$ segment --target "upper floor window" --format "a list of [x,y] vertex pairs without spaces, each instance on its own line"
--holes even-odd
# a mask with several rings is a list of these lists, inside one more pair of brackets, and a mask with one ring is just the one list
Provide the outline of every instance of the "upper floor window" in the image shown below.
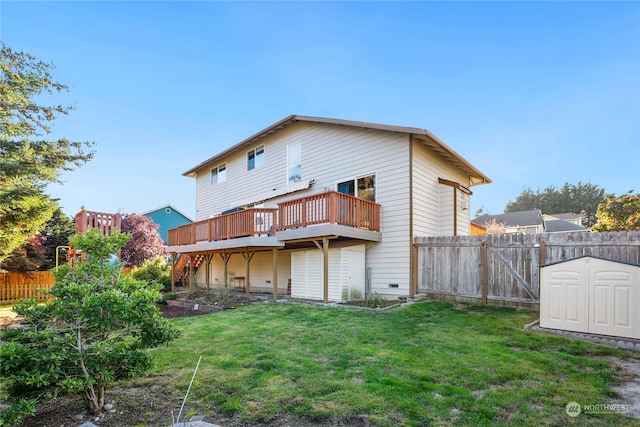
[[264,144],[252,150],[247,153],[247,170],[249,171],[262,166],[264,163]]
[[288,184],[296,183],[301,181],[301,145],[299,142],[292,144],[291,143],[288,147],[287,168]]
[[358,177],[337,183],[337,191],[341,193],[350,195],[370,201],[375,202],[376,196],[375,174],[371,174]]
[[210,181],[212,185],[220,183],[226,180],[226,164],[223,164],[211,170],[211,179]]

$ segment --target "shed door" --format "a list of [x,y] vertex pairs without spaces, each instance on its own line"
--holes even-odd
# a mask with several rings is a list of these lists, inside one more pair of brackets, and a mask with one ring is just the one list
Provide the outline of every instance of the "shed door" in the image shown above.
[[[636,338],[640,338],[640,323],[637,318],[640,314],[640,289],[636,289],[640,283],[639,268],[622,264],[618,264],[598,259],[590,259],[589,272],[589,278],[591,287],[589,314],[590,321],[589,332],[600,334]],[[632,289],[635,282],[636,290]]]
[[633,338],[640,338],[640,267],[594,258],[586,257],[550,266],[542,267],[541,273],[540,326],[547,328]]
[[540,326],[547,328],[584,332],[588,330],[588,314],[587,305],[588,287],[584,269],[578,268],[570,268],[571,264],[559,264],[555,266],[550,266],[542,270],[544,288],[541,292],[540,311],[541,309]]

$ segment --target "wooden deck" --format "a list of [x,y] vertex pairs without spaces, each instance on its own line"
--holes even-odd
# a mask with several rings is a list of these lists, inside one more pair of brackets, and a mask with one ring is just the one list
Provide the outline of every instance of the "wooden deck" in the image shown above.
[[[289,201],[279,204],[277,208],[251,208],[181,226],[168,231],[168,246],[191,245],[202,242],[209,242],[249,237],[277,237],[280,232],[323,224],[335,224],[351,228],[376,232],[380,232],[380,204],[332,191],[323,193],[309,196]],[[282,233],[283,237],[289,233]]]

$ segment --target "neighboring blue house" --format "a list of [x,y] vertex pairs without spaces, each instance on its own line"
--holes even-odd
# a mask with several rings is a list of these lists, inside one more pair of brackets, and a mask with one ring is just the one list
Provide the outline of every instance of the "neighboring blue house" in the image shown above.
[[165,245],[167,244],[168,238],[168,230],[193,222],[193,220],[169,204],[140,214],[149,217],[155,224],[159,225],[158,231]]

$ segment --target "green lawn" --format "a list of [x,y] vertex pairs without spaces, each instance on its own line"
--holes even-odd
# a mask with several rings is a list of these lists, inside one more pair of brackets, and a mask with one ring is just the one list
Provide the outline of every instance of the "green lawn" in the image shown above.
[[215,413],[247,422],[265,423],[285,414],[308,421],[341,422],[365,418],[371,425],[568,425],[637,425],[638,421],[617,414],[566,416],[565,407],[571,400],[583,404],[607,404],[614,396],[610,387],[619,380],[617,372],[604,356],[640,357],[635,353],[523,330],[523,325],[537,318],[533,312],[466,304],[426,301],[389,311],[373,312],[288,303],[253,305],[216,314],[175,320],[185,333],[170,346],[154,350],[157,362],[156,373],[169,380],[177,390],[186,391],[198,358],[203,357],[186,405],[193,411],[211,415]]

